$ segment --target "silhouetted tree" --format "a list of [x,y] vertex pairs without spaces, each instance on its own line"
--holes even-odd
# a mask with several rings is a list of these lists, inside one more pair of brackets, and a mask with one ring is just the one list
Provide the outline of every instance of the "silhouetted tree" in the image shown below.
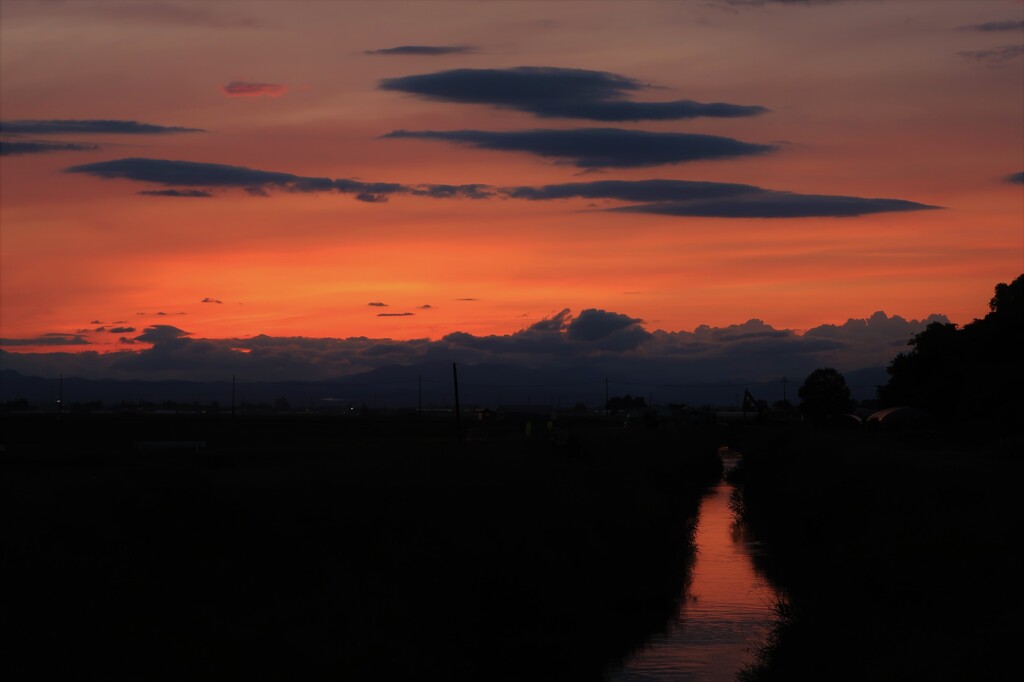
[[887,368],[890,379],[887,384],[878,388],[879,399],[886,406],[911,405],[927,409],[942,420],[957,417],[974,419],[981,418],[1020,422],[1024,381],[1024,362],[1021,350],[1024,346],[1024,274],[1009,284],[999,282],[989,303],[990,312],[982,319],[976,319],[959,330],[955,324],[932,323],[909,342],[911,351],[896,356]]
[[820,368],[813,371],[805,380],[798,390],[801,411],[807,419],[813,423],[820,424],[849,413],[854,405],[849,388],[842,374],[833,368]]
[[890,379],[887,385],[879,388],[879,397],[886,406],[911,405],[924,408],[939,416],[952,409],[955,398],[963,389],[967,363],[962,342],[963,338],[956,324],[933,322],[908,342],[912,350],[908,353],[900,353],[891,362],[887,369]]

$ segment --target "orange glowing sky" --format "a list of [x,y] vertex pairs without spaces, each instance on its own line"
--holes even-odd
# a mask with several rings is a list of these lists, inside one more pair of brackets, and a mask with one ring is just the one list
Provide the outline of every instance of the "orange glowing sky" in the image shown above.
[[[92,149],[0,156],[0,245],[2,249],[0,338],[24,340],[51,334],[84,335],[94,351],[122,350],[117,335],[91,329],[172,324],[200,338],[279,336],[436,339],[452,332],[507,335],[566,308],[614,311],[642,320],[645,329],[676,331],[761,319],[777,328],[799,330],[882,312],[916,320],[937,312],[962,325],[984,314],[994,286],[1024,272],[1024,186],[1006,179],[1024,170],[1024,3],[1013,0],[786,3],[713,0],[689,2],[121,2],[0,0],[0,117],[1,121],[116,120],[201,129],[205,132],[156,135],[94,134],[4,135],[4,139],[94,144]],[[139,195],[166,185],[62,171],[69,167],[133,157],[228,165],[307,177],[409,184],[482,184],[495,187],[658,179],[739,183],[788,192],[904,200],[943,208],[835,217],[765,218],[690,217],[604,210],[628,203],[612,199],[439,199],[400,194],[381,204],[358,201],[350,194],[274,190],[256,197],[239,188],[212,188],[212,199]],[[655,86],[629,94],[634,101],[692,100],[764,106],[769,112],[747,117],[613,122],[536,116],[527,111],[437,100],[380,88],[380,80],[459,69],[508,69],[522,65],[609,72]],[[610,128],[698,133],[778,146],[769,155],[586,171],[531,153],[494,151],[434,140],[383,138],[391,131],[507,130]],[[369,53],[409,45],[466,47],[441,55]],[[224,89],[231,83],[254,83],[243,96],[233,96]],[[69,349],[21,344],[14,351]]]

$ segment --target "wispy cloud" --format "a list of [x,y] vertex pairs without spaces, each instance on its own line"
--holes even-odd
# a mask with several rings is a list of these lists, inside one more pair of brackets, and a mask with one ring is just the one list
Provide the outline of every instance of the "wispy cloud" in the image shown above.
[[[346,179],[313,178],[227,165],[153,159],[123,159],[71,167],[66,172],[84,173],[103,178],[117,178],[166,185],[187,185],[214,188],[241,188],[255,195],[264,195],[271,189],[293,192],[333,192],[359,195],[369,193],[385,197],[396,194],[444,199],[470,198],[475,199],[499,198],[538,201],[578,198],[627,202],[634,205],[609,208],[615,210],[681,216],[719,217],[723,218],[853,216],[879,212],[925,210],[939,207],[898,199],[857,197],[838,195],[809,195],[763,188],[745,184],[657,179],[630,181],[615,180],[498,188],[480,184],[458,185],[405,185],[394,183],[369,183]],[[138,193],[153,196],[209,197],[209,191],[194,189],[145,190]],[[370,302],[370,306],[384,306],[383,302]]]
[[400,313],[378,313],[376,317],[401,317],[412,316],[415,314],[411,312],[402,312]]
[[957,54],[966,59],[986,63],[992,65],[1000,65],[1018,57],[1024,54],[1024,45],[1008,45],[989,49],[970,51],[960,51]]
[[[27,11],[54,15],[65,21],[73,21],[80,24],[100,20],[122,24],[147,24],[163,29],[191,28],[244,29],[261,27],[261,23],[254,18],[236,10],[247,9],[244,4],[208,2],[189,4],[159,0],[149,0],[142,2],[71,1],[53,0],[41,3],[13,3],[17,5],[26,5]],[[11,8],[12,14],[21,8]]]
[[810,195],[782,192],[763,191],[737,197],[684,201],[670,201],[622,207],[611,210],[690,217],[743,218],[849,217],[875,213],[915,211],[940,208],[933,206],[898,199],[868,198],[828,195]]
[[[313,178],[286,173],[221,164],[146,158],[125,158],[69,167],[64,172],[85,174],[108,179],[123,179],[174,187],[188,186],[212,189],[241,188],[255,195],[261,195],[272,189],[299,193],[332,192],[353,194],[362,201],[375,201],[392,194],[405,194],[438,198],[483,198],[491,195],[485,185],[406,185],[395,183],[369,183],[348,179]],[[204,196],[194,189],[171,193],[160,193],[159,196]]]
[[384,303],[385,302],[373,301],[375,302],[371,302],[367,303],[368,306],[377,307],[388,307],[388,304]]
[[962,30],[990,32],[1024,31],[1024,20],[1011,19],[1013,20],[995,21],[959,27]]
[[1020,171],[1022,172],[1013,173],[1009,175],[1004,178],[1006,182],[1017,184],[1024,184],[1024,171]]
[[736,117],[757,115],[768,111],[765,107],[724,103],[703,103],[692,100],[637,102],[626,99],[625,94],[651,87],[634,79],[608,72],[550,67],[517,67],[508,69],[459,69],[386,79],[380,82],[380,89],[399,91],[431,99],[474,104],[484,104],[525,111],[540,117],[578,118],[602,121],[674,120],[701,117]]
[[32,119],[24,120],[0,121],[0,133],[11,135],[30,134],[109,134],[154,135],[182,133],[206,132],[202,129],[172,126],[165,126],[129,120],[109,120],[105,119],[83,120],[61,119]]
[[548,129],[502,132],[471,130],[441,131],[415,131],[395,130],[382,137],[394,139],[421,139],[446,141],[490,150],[527,152],[544,157],[562,159],[578,167],[587,169],[614,167],[618,168],[641,167],[701,160],[740,157],[764,154],[775,150],[776,146],[749,143],[725,137],[684,133],[667,133],[608,128],[583,128],[563,130]]
[[223,304],[223,301],[221,300],[210,297],[205,297],[205,298],[201,300],[201,303]]
[[16,347],[19,346],[55,346],[88,345],[90,341],[83,336],[76,334],[54,333],[48,333],[36,337],[28,338],[10,338],[0,339],[0,346]]
[[719,0],[723,5],[742,7],[744,6],[757,7],[774,4],[797,6],[807,6],[822,5],[843,2],[852,2],[860,0]]
[[120,178],[173,186],[188,185],[210,187],[257,187],[274,186],[295,191],[326,191],[334,188],[333,181],[326,178],[307,178],[290,174],[250,169],[245,167],[196,162],[140,158],[127,158],[69,167],[66,172],[87,174],[105,178]]
[[137,192],[137,194],[144,196],[178,197],[187,198],[211,198],[213,195],[209,192],[202,190],[183,190],[170,189],[166,190],[146,190]]
[[222,92],[229,97],[278,97],[286,93],[288,89],[287,86],[281,84],[238,81],[233,81],[221,87]]
[[439,56],[455,54],[464,54],[476,52],[475,47],[465,45],[457,46],[404,45],[394,47],[366,50],[364,54],[373,55],[403,55],[426,56]]
[[732,197],[762,191],[759,187],[742,184],[656,179],[633,181],[611,180],[589,182],[503,188],[501,192],[510,198],[538,201],[569,198],[612,199],[626,201],[678,201]]
[[764,189],[753,185],[678,180],[652,179],[636,181],[604,181],[504,188],[498,191],[506,197],[536,201],[572,198],[605,199],[646,203],[615,208],[609,210],[681,216],[732,218],[771,218],[838,217],[884,212],[933,209],[938,207],[897,199],[867,198],[832,195],[811,195]]
[[6,156],[47,153],[66,151],[92,151],[98,149],[97,145],[92,144],[59,142],[0,140],[0,156]]

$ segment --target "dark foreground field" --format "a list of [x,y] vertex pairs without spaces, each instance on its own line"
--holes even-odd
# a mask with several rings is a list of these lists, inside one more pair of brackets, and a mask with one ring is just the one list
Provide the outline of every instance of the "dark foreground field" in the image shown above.
[[[666,428],[631,430],[601,423],[560,424],[554,443],[539,423],[528,440],[520,424],[497,426],[468,443],[457,444],[450,423],[411,419],[261,418],[185,416],[3,416],[4,452],[0,461],[0,498],[3,506],[0,667],[7,679],[208,680],[298,679],[595,680],[673,616],[694,556],[690,528],[702,490],[721,475],[715,434]],[[150,449],[144,444],[201,442],[199,449]]]
[[782,617],[758,664],[747,671],[746,680],[927,681],[1013,680],[1021,674],[1020,648],[1024,633],[1024,564],[1019,553],[1024,531],[1020,492],[1023,467],[1019,438],[992,439],[986,432],[884,434],[860,431],[832,431],[788,427],[738,431],[730,441],[746,455],[736,478],[743,489],[737,503],[753,533],[766,544],[758,566],[789,595],[781,611]]

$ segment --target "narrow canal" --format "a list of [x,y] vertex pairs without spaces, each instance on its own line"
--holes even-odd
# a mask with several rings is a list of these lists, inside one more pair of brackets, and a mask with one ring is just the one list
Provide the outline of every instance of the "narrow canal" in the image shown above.
[[[744,536],[742,527],[736,524],[729,502],[733,487],[722,481],[702,500],[696,531],[697,555],[690,584],[686,589],[679,612],[665,634],[656,638],[626,661],[623,667],[609,674],[607,682],[732,682],[738,670],[753,659],[753,651],[765,636],[772,621],[776,593],[766,579],[755,572],[751,557],[758,547]],[[720,453],[727,471],[737,463],[739,454],[723,449]]]

